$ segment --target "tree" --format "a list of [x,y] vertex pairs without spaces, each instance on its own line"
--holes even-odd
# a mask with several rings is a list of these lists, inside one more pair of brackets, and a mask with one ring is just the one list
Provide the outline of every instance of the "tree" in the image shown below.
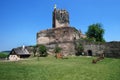
[[96,42],[105,42],[105,41],[103,37],[104,33],[104,29],[103,29],[101,24],[99,23],[94,24],[90,25],[87,32],[86,31],[87,38],[91,40],[91,39]]
[[38,45],[39,49],[39,52],[40,56],[45,57],[47,56],[47,50],[46,46],[42,45]]

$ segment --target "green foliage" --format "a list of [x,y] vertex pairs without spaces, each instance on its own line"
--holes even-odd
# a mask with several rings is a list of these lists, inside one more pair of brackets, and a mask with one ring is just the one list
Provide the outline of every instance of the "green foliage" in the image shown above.
[[95,42],[105,42],[104,38],[103,37],[104,33],[104,29],[103,29],[101,24],[98,23],[90,25],[87,32],[86,31],[87,38],[94,41]]
[[77,43],[75,47],[76,53],[77,56],[82,55],[82,53],[84,50],[83,45],[81,43]]
[[120,59],[115,59],[105,58],[104,60],[100,61],[96,64],[92,64],[91,62],[93,58],[81,57],[69,57],[69,59],[62,59],[64,60],[58,59],[57,60],[53,57],[49,57],[43,58],[45,57],[41,58],[40,58],[39,62],[38,60],[37,62],[35,58],[33,58],[28,60],[24,60],[16,62],[0,62],[0,80],[119,80],[120,76]]
[[8,57],[8,54],[4,53],[0,53],[0,58],[4,58]]
[[62,48],[58,47],[58,45],[56,45],[54,49],[54,52],[57,53],[61,52]]
[[47,50],[46,46],[42,45],[38,45],[39,51],[40,56],[43,56],[44,57],[48,55],[47,52]]

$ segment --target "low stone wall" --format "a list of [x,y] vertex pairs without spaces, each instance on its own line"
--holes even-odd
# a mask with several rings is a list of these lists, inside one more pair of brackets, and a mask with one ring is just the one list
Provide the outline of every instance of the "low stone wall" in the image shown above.
[[[87,44],[82,47],[84,47],[84,51],[88,54],[86,55],[98,56],[100,54],[104,53],[104,50],[105,46],[103,45],[91,44]],[[91,54],[90,55],[90,53],[91,53]]]
[[106,57],[115,58],[120,58],[120,42],[107,42],[105,45],[106,48],[105,48],[104,52]]
[[105,47],[106,46],[102,43],[97,43],[91,42],[84,40],[77,40],[76,39],[75,44],[82,44],[82,45],[84,49],[84,54],[87,56],[98,56],[103,53],[104,53]]
[[80,43],[83,45],[85,55],[89,55],[88,56],[90,55],[90,57],[92,53],[92,56],[100,56],[98,55],[103,54],[106,56],[104,57],[115,58],[120,58],[120,42],[115,42],[114,40],[114,42],[100,43],[89,42],[84,40],[77,40],[76,42],[77,44]]
[[[114,58],[120,58],[120,42],[114,42],[100,43],[96,43],[85,41],[84,40],[78,41],[76,40],[75,42],[73,41],[60,42],[56,42],[48,44],[46,46],[48,49],[48,51],[51,55],[54,54],[54,49],[57,44],[58,44],[58,46],[62,48],[62,53],[65,55],[75,55],[76,51],[75,48],[75,44],[79,42],[83,45],[84,50],[84,54],[88,56],[91,56],[92,53],[92,56],[99,56],[99,55],[104,53],[105,57]],[[33,54],[33,47],[27,47],[28,51],[32,54]]]

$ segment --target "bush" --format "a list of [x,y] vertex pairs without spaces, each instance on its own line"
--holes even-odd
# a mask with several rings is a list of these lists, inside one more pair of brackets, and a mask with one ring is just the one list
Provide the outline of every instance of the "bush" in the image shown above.
[[39,50],[39,53],[41,57],[45,57],[49,54],[47,54],[47,50],[46,46],[42,45],[40,45],[38,46]]
[[76,55],[78,56],[83,54],[82,53],[84,50],[83,45],[79,43],[78,44],[77,43],[75,47],[76,51]]
[[54,49],[55,54],[56,53],[60,53],[62,49],[63,48],[58,47],[58,46],[57,44],[55,48]]

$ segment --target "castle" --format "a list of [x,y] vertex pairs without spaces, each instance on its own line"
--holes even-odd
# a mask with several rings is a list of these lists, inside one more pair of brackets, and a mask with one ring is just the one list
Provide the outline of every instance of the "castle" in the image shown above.
[[79,41],[81,45],[82,43],[82,47],[83,46],[85,55],[90,56],[96,56],[100,54],[105,54],[106,57],[109,57],[120,58],[120,46],[119,48],[120,42],[115,42],[99,43],[90,42],[80,39],[82,38],[86,38],[86,36],[80,31],[79,31],[75,28],[70,26],[69,13],[65,10],[60,10],[56,8],[56,6],[54,7],[52,23],[52,28],[50,29],[44,30],[37,33],[37,44],[41,44],[45,45],[48,49],[48,53],[49,51],[52,55],[54,51],[53,51],[56,46],[57,45],[62,48],[62,54],[65,55],[76,55],[76,50],[75,48],[77,43],[78,45]]
[[81,38],[85,38],[86,36],[81,33],[81,31],[79,31],[73,27],[70,27],[69,14],[66,10],[62,10],[61,8],[61,10],[56,8],[55,6],[54,8],[53,14],[52,25],[52,29],[49,29],[41,31],[37,33],[37,44],[42,44],[47,46],[49,50],[50,51],[52,52],[56,45],[57,45],[62,48],[62,53],[65,54],[75,54],[75,52],[74,41]]
[[[105,57],[118,58],[120,58],[120,42],[115,41],[111,42],[101,43],[90,42],[83,39],[83,38],[87,38],[86,37],[82,32],[77,30],[76,28],[72,27],[70,27],[69,14],[66,10],[60,10],[56,8],[56,5],[54,8],[53,15],[52,28],[50,29],[44,30],[37,33],[37,44],[41,44],[46,46],[48,48],[48,52],[49,54],[53,54],[54,53],[54,49],[56,46],[56,45],[62,48],[61,54],[62,53],[64,55],[76,55],[76,45],[80,43],[84,49],[84,55],[89,56],[98,56],[100,54],[105,54]],[[22,47],[14,48],[12,49],[9,55],[9,59],[12,60],[20,60],[18,59],[23,58],[28,57],[33,55],[34,51],[34,47],[32,46],[25,46],[27,47]]]

